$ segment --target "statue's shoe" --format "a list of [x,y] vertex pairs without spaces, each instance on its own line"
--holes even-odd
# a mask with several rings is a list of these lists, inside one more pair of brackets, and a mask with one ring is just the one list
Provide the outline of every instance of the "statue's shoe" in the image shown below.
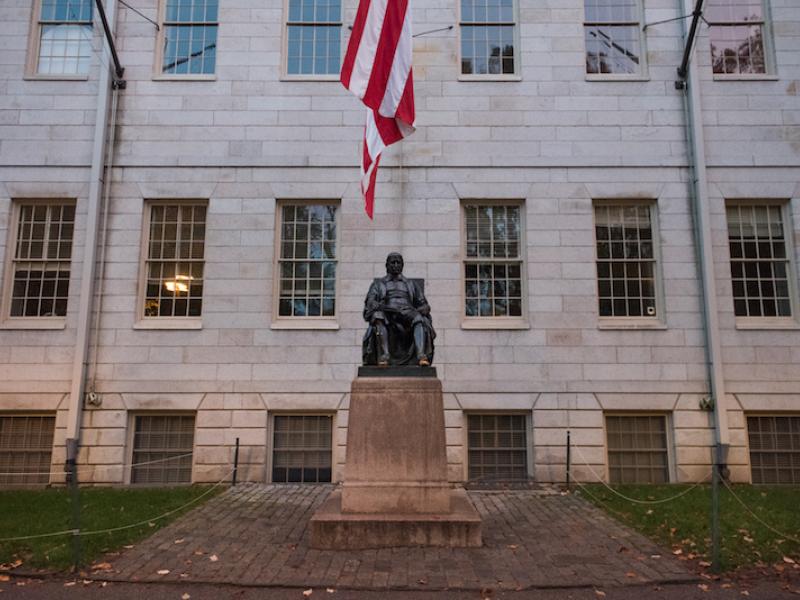
[[425,367],[430,366],[430,361],[425,357],[421,357],[423,358],[420,358],[418,363],[420,367]]

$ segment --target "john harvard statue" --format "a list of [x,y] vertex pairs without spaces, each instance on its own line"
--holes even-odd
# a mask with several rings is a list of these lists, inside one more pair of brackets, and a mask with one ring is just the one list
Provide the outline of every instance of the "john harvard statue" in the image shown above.
[[366,296],[363,316],[369,325],[363,341],[363,364],[382,366],[415,364],[424,367],[430,365],[433,359],[435,332],[432,325],[429,306],[420,280],[408,279],[402,275],[404,264],[403,257],[398,253],[390,253],[386,260],[386,276],[374,280]]

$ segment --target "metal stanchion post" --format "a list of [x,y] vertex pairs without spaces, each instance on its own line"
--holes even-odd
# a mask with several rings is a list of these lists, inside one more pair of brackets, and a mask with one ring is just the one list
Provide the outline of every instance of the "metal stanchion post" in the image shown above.
[[570,490],[570,486],[571,456],[571,433],[568,429],[567,433],[566,450],[566,486],[568,491]]
[[235,486],[237,482],[238,468],[239,452],[239,448],[240,440],[238,436],[235,442],[234,465],[232,480],[232,485]]
[[717,573],[721,572],[720,557],[720,547],[721,543],[720,530],[719,498],[720,470],[722,462],[722,444],[716,444],[713,449],[713,453],[711,499],[711,527],[712,549],[712,572]]
[[79,573],[81,560],[80,519],[80,499],[78,485],[77,465],[75,459],[70,459],[66,461],[67,475],[67,481],[70,492],[71,514],[71,525],[73,530],[72,539],[73,564],[75,573]]

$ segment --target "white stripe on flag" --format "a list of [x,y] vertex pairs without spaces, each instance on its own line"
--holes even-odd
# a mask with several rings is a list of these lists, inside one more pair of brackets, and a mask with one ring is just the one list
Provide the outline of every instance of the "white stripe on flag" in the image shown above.
[[380,38],[388,2],[393,0],[372,0],[369,7],[361,39],[358,48],[350,80],[350,91],[355,94],[358,98],[363,99],[367,89],[375,60],[375,56]]
[[[406,13],[394,57],[391,70],[385,93],[378,114],[392,118],[396,116],[397,109],[405,90],[406,83],[412,64],[412,53],[411,49],[413,43],[410,17]],[[406,8],[407,12],[411,10],[410,4]]]

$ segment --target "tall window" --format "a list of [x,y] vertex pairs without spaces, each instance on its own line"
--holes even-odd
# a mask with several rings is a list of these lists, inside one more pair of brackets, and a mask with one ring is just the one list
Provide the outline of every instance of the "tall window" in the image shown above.
[[272,481],[280,483],[307,483],[330,482],[332,478],[332,417],[311,415],[295,416],[274,416],[273,458],[272,463]]
[[75,214],[74,204],[60,203],[49,204],[39,203],[23,203],[18,206],[18,221],[12,259],[10,295],[10,317],[65,317],[67,310],[71,256]]
[[763,0],[710,0],[705,10],[705,17],[709,23],[709,32],[711,43],[712,65],[714,74],[766,74],[765,41],[765,11]]
[[191,74],[214,74],[215,68],[218,22],[218,0],[165,0],[165,12],[163,24],[163,38],[162,73],[182,75]]
[[288,47],[287,58],[287,75],[335,75],[339,73],[341,58],[341,31],[342,25],[341,0],[289,0],[288,7],[287,36]]
[[728,232],[731,264],[731,273],[735,315],[742,317],[792,317],[792,289],[790,271],[790,253],[784,228],[783,206],[779,204],[732,204],[727,207]]
[[753,484],[800,484],[800,416],[793,415],[783,416],[747,416],[747,422],[752,476]]
[[131,483],[163,484],[191,483],[195,419],[194,415],[141,415],[135,417],[134,428]]
[[654,204],[610,204],[600,203],[595,206],[599,316],[604,317],[658,317],[657,299],[656,248],[653,234]]
[[48,484],[50,480],[53,441],[56,417],[39,415],[0,415],[0,486],[11,485],[25,485]]
[[618,74],[629,75],[641,73],[640,57],[642,56],[639,0],[584,0],[585,17],[584,32],[586,51],[586,74]]
[[470,317],[514,317],[519,318],[523,316],[522,244],[521,239],[521,205],[465,204],[465,259],[464,263],[465,283],[465,316]]
[[87,75],[91,66],[93,4],[92,0],[41,0],[37,27],[38,41],[38,51],[36,73],[43,75]]
[[525,415],[508,415],[474,414],[468,416],[468,479],[473,480],[523,480],[528,477],[527,458],[527,428]]
[[338,204],[284,204],[281,208],[278,317],[334,317],[336,308],[337,231],[336,226]]
[[669,470],[666,416],[606,416],[609,471],[610,483],[667,483],[669,479]]
[[514,0],[461,0],[460,20],[461,40],[461,73],[467,75],[512,75],[516,72],[515,55],[516,21]]
[[154,203],[149,205],[149,233],[146,250],[143,317],[197,317],[201,316],[203,284],[206,204],[174,204]]

